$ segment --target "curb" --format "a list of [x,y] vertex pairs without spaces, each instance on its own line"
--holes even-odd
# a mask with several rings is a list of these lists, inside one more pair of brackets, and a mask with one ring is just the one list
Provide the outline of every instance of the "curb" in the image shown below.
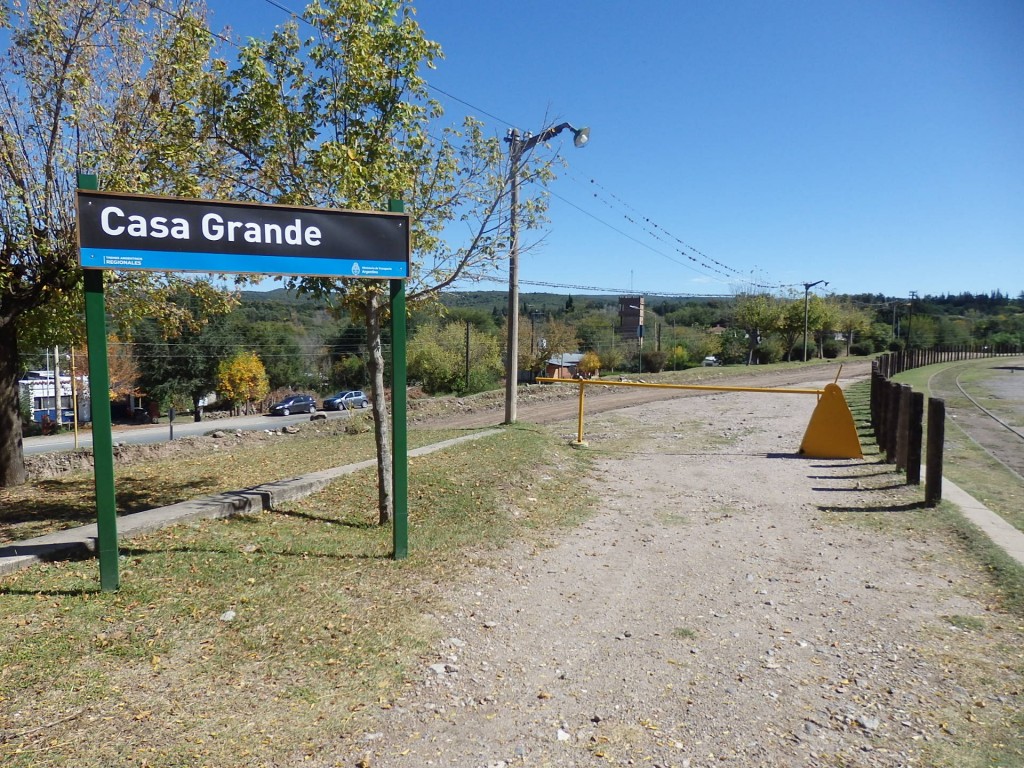
[[[376,459],[364,461],[235,491],[230,491],[118,517],[118,540],[129,539],[184,522],[223,518],[270,510],[283,503],[305,497],[325,487],[334,479],[376,466]],[[97,527],[95,523],[0,546],[0,576],[11,574],[35,564],[71,556],[86,556],[96,552]],[[466,442],[501,433],[500,429],[490,429],[418,448],[407,452],[410,457],[422,456]]]
[[976,526],[998,546],[1024,567],[1024,533],[1016,528],[945,477],[942,480],[942,498],[957,506],[964,517]]

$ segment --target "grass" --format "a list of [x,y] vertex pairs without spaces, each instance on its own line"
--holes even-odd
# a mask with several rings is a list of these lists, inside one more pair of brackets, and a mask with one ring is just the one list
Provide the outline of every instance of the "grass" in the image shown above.
[[[944,446],[943,474],[1018,529],[1024,531],[1024,493],[1019,479],[985,452],[956,422],[947,415]],[[924,392],[926,397],[941,396],[946,400],[947,411],[960,407],[970,409],[974,407],[959,393],[951,379],[960,373],[962,382],[978,400],[976,389],[995,373],[988,369],[992,364],[992,359],[959,363],[928,366],[900,374],[894,380],[909,384],[917,391]],[[947,379],[951,380],[941,393],[932,392],[932,386]]]
[[360,727],[360,711],[368,705],[389,706],[439,637],[430,613],[443,610],[433,585],[460,579],[470,565],[515,536],[544,546],[554,532],[588,514],[588,500],[578,494],[578,480],[589,460],[543,430],[513,428],[476,442],[412,460],[410,470],[410,558],[400,562],[390,561],[390,530],[377,527],[373,471],[345,477],[318,494],[274,512],[176,527],[133,541],[122,553],[122,589],[114,594],[97,592],[95,561],[49,563],[5,579],[0,595],[0,761],[7,766],[249,766],[322,755],[331,737]]
[[973,616],[954,615],[943,617],[948,621],[950,625],[958,629],[966,631],[981,631],[985,629],[985,624],[983,620]]
[[[343,422],[324,427],[316,426],[305,427],[300,435],[268,435],[264,433],[252,433],[241,439],[231,436],[219,440],[204,439],[201,450],[195,450],[196,441],[176,441],[186,449],[186,455],[117,467],[116,476],[117,514],[125,514],[167,505],[205,495],[240,489],[363,460],[374,457],[373,433],[345,435]],[[78,471],[12,488],[0,488],[0,542],[22,540],[69,527],[95,522],[94,479],[90,471]],[[443,440],[461,433],[445,430],[413,430],[408,433],[411,448]]]

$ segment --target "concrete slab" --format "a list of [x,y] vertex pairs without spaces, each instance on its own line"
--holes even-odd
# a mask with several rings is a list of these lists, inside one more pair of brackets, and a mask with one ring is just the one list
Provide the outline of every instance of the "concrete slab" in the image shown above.
[[[377,462],[372,459],[292,478],[280,480],[246,489],[231,491],[118,517],[118,540],[129,539],[173,525],[197,520],[222,518],[273,509],[280,504],[307,496],[325,487],[336,478],[374,467]],[[40,562],[95,553],[98,533],[96,524],[89,524],[26,540],[0,547],[0,576],[12,573]],[[410,457],[422,456],[465,442],[496,434],[502,430],[491,429],[462,436],[408,451]]]
[[1019,563],[1024,567],[1024,533],[1008,523],[1004,519],[949,480],[944,477],[942,483],[942,497],[960,508],[965,517],[980,528],[991,540],[1002,548]]

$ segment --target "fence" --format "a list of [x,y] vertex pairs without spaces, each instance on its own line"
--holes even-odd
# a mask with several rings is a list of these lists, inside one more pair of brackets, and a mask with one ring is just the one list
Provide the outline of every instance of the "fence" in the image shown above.
[[980,346],[974,345],[948,345],[925,349],[908,349],[895,352],[884,353],[877,358],[878,367],[883,376],[887,379],[904,371],[939,363],[950,362],[991,357],[1010,356],[1020,355],[1023,351],[1020,344],[1010,345]]
[[[879,449],[887,461],[906,473],[906,484],[920,485],[921,475],[924,413],[924,394],[913,392],[911,386],[890,381],[891,377],[904,371],[932,364],[1022,354],[1020,345],[985,347],[955,345],[931,349],[914,349],[882,354],[872,364],[870,404],[871,424]],[[928,427],[925,460],[925,504],[935,506],[941,499],[945,413],[944,399],[929,398],[927,407]]]

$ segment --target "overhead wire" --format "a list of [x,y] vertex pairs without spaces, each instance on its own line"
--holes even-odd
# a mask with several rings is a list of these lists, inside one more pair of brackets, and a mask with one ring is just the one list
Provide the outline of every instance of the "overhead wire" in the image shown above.
[[[740,271],[694,247],[651,218],[645,215],[592,177],[588,182],[600,192],[593,192],[592,196],[611,210],[616,211],[616,205],[623,210],[618,211],[626,221],[644,231],[647,236],[660,243],[667,246],[687,260],[682,261],[633,236],[559,194],[548,190],[549,194],[613,231],[668,261],[701,275],[710,276],[709,272],[720,277],[758,289],[775,290],[791,286],[756,282],[749,279]],[[506,126],[513,123],[430,82],[425,82],[426,89],[440,94]],[[263,1],[323,35],[323,30],[303,15],[277,0]],[[208,29],[212,36],[238,49],[243,46],[223,35]],[[173,17],[172,12],[150,0],[143,0],[152,8]],[[675,293],[648,292],[652,295],[699,295]]]

